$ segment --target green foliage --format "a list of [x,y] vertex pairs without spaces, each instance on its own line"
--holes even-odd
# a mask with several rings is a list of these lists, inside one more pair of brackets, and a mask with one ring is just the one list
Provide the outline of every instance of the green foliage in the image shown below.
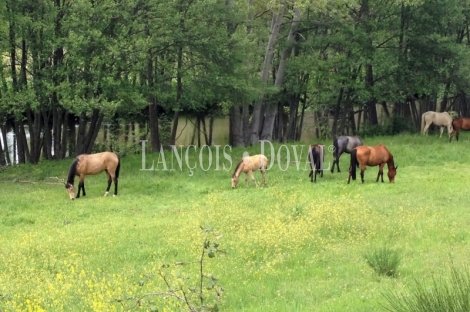
[[[133,295],[129,300],[135,301],[135,305],[125,310],[131,310],[138,307],[145,307],[149,305],[151,310],[159,311],[155,308],[156,303],[148,300],[148,298],[157,296],[176,299],[186,309],[191,312],[218,312],[219,308],[217,302],[211,303],[207,302],[209,299],[207,295],[209,291],[213,292],[218,302],[221,298],[224,290],[218,283],[218,279],[213,275],[206,272],[205,261],[208,258],[214,258],[217,254],[224,253],[219,247],[218,239],[222,236],[211,234],[212,228],[203,228],[201,225],[201,229],[206,235],[203,243],[202,250],[199,260],[195,263],[189,262],[177,262],[173,265],[163,264],[158,273],[159,276],[167,288],[165,291],[155,291],[151,293],[145,294],[135,299]],[[179,271],[171,271],[170,268],[174,268],[187,266],[193,264],[198,265],[194,273],[197,277],[195,285],[191,285],[191,279]],[[137,283],[141,286],[145,286],[145,281],[141,280]],[[124,302],[120,298],[117,302]]]
[[410,121],[403,117],[398,115],[394,115],[387,119],[380,125],[371,125],[367,123],[361,126],[361,130],[357,133],[361,136],[366,137],[371,137],[383,135],[395,135],[403,133],[414,133],[415,129]]
[[383,294],[389,304],[383,306],[387,311],[400,312],[418,312],[441,311],[465,312],[470,310],[470,273],[467,267],[458,269],[452,262],[450,273],[450,277],[442,275],[438,277],[433,277],[430,282],[426,280],[418,278],[414,279],[412,284],[408,285],[406,291],[389,290]]
[[375,270],[376,274],[392,277],[396,277],[398,273],[398,267],[401,261],[401,257],[398,251],[392,249],[386,246],[382,247],[376,248],[367,252],[364,256],[368,265]]

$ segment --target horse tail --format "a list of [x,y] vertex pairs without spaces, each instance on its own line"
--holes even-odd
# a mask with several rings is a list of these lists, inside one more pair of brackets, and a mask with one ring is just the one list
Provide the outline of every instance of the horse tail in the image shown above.
[[357,149],[353,149],[351,153],[351,159],[350,164],[351,176],[353,180],[356,180],[356,174],[357,160]]
[[116,181],[119,177],[120,169],[120,158],[118,155],[118,163],[116,168],[115,175]]
[[323,171],[324,151],[324,147],[323,145],[319,145],[320,147],[320,167],[319,169]]
[[422,134],[425,126],[425,117],[426,113],[424,113],[422,114],[421,127],[421,132]]
[[334,139],[333,146],[333,157],[335,161],[337,158],[339,149],[338,144],[338,139],[336,139],[338,138]]
[[309,146],[308,157],[310,164],[311,169],[309,175],[309,177],[312,177],[314,168],[315,168],[314,163],[313,155],[313,151],[312,146]]

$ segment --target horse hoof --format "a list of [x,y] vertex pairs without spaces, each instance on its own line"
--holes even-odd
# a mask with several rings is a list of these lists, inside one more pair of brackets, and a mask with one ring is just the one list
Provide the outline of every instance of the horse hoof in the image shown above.
[[114,195],[113,193],[113,197],[116,197],[118,195]]
[[104,197],[108,196],[109,192],[105,192],[104,196],[106,196]]

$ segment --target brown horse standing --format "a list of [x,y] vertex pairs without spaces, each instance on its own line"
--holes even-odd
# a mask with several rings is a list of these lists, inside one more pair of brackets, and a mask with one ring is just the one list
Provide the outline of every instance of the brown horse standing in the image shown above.
[[316,177],[317,173],[320,173],[320,176],[323,177],[323,166],[325,153],[324,146],[323,144],[314,144],[309,147],[308,156],[309,161],[311,170],[310,169],[309,177],[311,178],[311,182],[316,182]]
[[388,166],[388,176],[390,183],[394,183],[394,179],[396,175],[398,166],[395,167],[394,163],[393,156],[389,151],[382,143],[374,147],[368,146],[360,146],[355,148],[351,153],[350,172],[349,170],[348,184],[350,183],[351,175],[353,180],[356,180],[356,167],[360,165],[361,169],[361,179],[364,184],[364,171],[366,170],[366,166],[379,166],[379,171],[377,177],[376,182],[378,182],[380,176],[383,183],[383,168],[386,163]]
[[70,167],[66,185],[65,186],[72,201],[75,197],[74,180],[75,176],[79,176],[79,182],[78,193],[76,198],[80,198],[80,191],[83,190],[83,196],[86,196],[84,185],[84,179],[86,175],[94,175],[106,171],[108,182],[107,188],[104,196],[107,196],[113,180],[115,187],[114,196],[116,196],[118,192],[118,180],[120,168],[120,160],[118,156],[111,152],[101,152],[103,153],[89,154],[84,154],[77,156],[75,160]]
[[454,134],[455,133],[456,138],[457,142],[459,138],[459,134],[461,130],[467,131],[470,130],[470,118],[461,117],[454,119],[452,122],[453,130],[450,136],[449,141],[451,141]]
[[268,163],[268,157],[260,154],[252,156],[246,156],[242,158],[242,159],[235,169],[231,179],[232,183],[232,188],[236,187],[239,181],[239,177],[242,172],[246,173],[245,174],[245,185],[248,186],[248,173],[251,177],[257,188],[259,186],[254,177],[253,171],[260,169],[262,176],[262,180],[263,186],[266,186],[265,175],[266,170]]

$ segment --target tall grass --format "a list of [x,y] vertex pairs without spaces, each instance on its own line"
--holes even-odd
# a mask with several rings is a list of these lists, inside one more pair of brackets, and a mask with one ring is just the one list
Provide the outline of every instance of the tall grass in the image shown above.
[[458,269],[452,265],[449,276],[432,277],[429,283],[416,277],[411,284],[407,286],[407,291],[389,290],[383,294],[389,303],[383,307],[388,311],[401,312],[412,312],[444,311],[463,312],[470,311],[470,274],[468,269]]
[[[149,169],[154,161],[154,170],[142,170],[142,154],[122,157],[119,197],[102,197],[106,186],[105,174],[85,178],[87,196],[71,202],[60,180],[66,177],[71,160],[52,162],[42,161],[38,166],[23,165],[0,172],[0,311],[124,311],[122,300],[168,289],[166,283],[157,277],[163,265],[167,265],[176,285],[194,285],[197,281],[193,274],[204,238],[199,227],[213,227],[226,254],[207,262],[207,272],[218,278],[225,291],[218,305],[222,311],[365,311],[384,309],[383,291],[396,286],[403,290],[415,277],[428,287],[432,285],[431,274],[437,267],[444,267],[450,250],[456,265],[468,260],[470,211],[466,209],[470,167],[469,144],[464,132],[460,141],[451,143],[436,136],[403,135],[362,140],[368,145],[386,143],[399,167],[395,184],[375,182],[378,167],[366,169],[365,182],[347,185],[348,154],[342,155],[340,162],[342,173],[326,173],[314,183],[309,181],[306,144],[301,153],[301,142],[283,147],[275,143],[272,156],[268,145],[265,152],[274,166],[266,173],[267,187],[255,188],[251,182],[247,188],[242,183],[232,191],[230,180],[234,167],[245,151],[252,155],[261,152],[260,147],[226,149],[232,163],[220,152],[219,167],[216,167],[215,147],[212,151],[212,167],[208,167],[208,149],[189,149],[187,166],[184,156],[181,169],[170,151],[164,153],[167,169],[171,167],[172,155],[174,170],[165,170],[162,155],[147,153],[145,169]],[[394,279],[382,277],[370,269],[363,257],[370,248],[390,241],[400,252],[399,276]],[[154,298],[143,309],[157,308],[161,311],[185,311],[185,306],[170,298]],[[332,161],[331,153],[326,154],[325,165]],[[260,172],[255,172],[256,179],[260,181]]]

